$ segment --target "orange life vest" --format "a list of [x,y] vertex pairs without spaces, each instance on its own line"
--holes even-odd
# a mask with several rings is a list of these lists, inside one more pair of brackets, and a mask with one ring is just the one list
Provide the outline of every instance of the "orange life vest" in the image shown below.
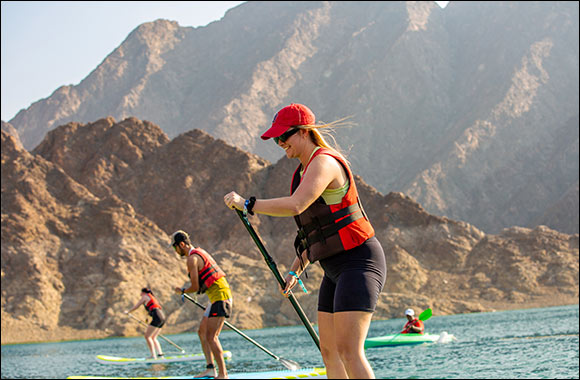
[[148,295],[150,298],[150,299],[144,306],[148,313],[151,315],[154,309],[161,309],[162,307],[153,295],[152,293],[148,293]]
[[[350,183],[349,189],[339,204],[327,205],[321,196],[301,214],[294,217],[299,229],[294,245],[299,256],[304,250],[308,250],[308,258],[311,263],[354,248],[362,244],[375,235],[374,230],[364,211],[360,201],[352,173],[344,159],[335,152],[329,149],[321,148],[314,153],[304,169],[305,173],[311,161],[319,154],[324,154],[334,157],[343,167],[348,175]],[[301,181],[300,171],[302,167],[300,163],[293,176],[291,190],[291,194],[295,192]]]
[[212,257],[204,249],[200,248],[192,248],[189,253],[189,257],[193,254],[199,255],[202,259],[204,264],[202,269],[198,272],[199,282],[199,288],[198,293],[200,294],[205,292],[214,282],[220,278],[225,277],[225,272],[223,272]]
[[415,319],[406,323],[404,327],[403,331],[401,331],[401,334],[411,333],[415,333],[414,331],[410,331],[410,327],[413,326],[415,326],[419,328],[422,328],[422,331],[418,334],[424,334],[424,325],[422,321],[417,318],[415,318]]

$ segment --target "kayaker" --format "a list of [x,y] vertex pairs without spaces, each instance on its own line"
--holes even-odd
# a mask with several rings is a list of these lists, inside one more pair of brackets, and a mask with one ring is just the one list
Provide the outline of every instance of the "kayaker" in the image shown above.
[[424,334],[424,326],[423,322],[419,319],[415,317],[414,309],[408,309],[405,311],[405,315],[408,321],[405,325],[403,331],[401,332],[402,334],[409,333],[413,333]]
[[274,142],[285,151],[288,158],[297,158],[300,163],[293,176],[290,195],[271,199],[257,199],[253,196],[246,200],[234,191],[224,195],[224,202],[230,208],[277,217],[294,217],[300,230],[295,242],[296,257],[285,280],[287,286],[280,291],[287,296],[296,283],[303,285],[299,277],[309,263],[319,261],[325,273],[319,290],[318,309],[318,320],[321,352],[328,378],[374,378],[374,373],[365,355],[364,343],[377,302],[386,280],[386,265],[384,252],[362,207],[351,170],[345,157],[325,140],[324,135],[334,140],[325,128],[339,125],[344,119],[328,124],[316,124],[314,112],[302,104],[292,104],[281,109],[275,116],[270,128],[260,137],[265,140],[273,138]]
[[153,294],[150,288],[141,288],[141,297],[137,303],[129,310],[125,311],[125,314],[128,314],[135,310],[140,306],[143,305],[152,319],[151,323],[147,327],[145,334],[145,339],[148,347],[151,353],[151,358],[155,359],[164,355],[160,344],[157,338],[161,331],[161,329],[165,323],[165,316],[161,306]]
[[[206,361],[206,370],[195,377],[205,377],[228,378],[227,371],[219,336],[226,318],[230,317],[232,310],[232,294],[224,273],[210,254],[200,247],[195,248],[192,244],[189,235],[182,230],[178,230],[171,236],[171,245],[180,256],[187,258],[187,272],[190,279],[191,285],[185,288],[175,287],[175,292],[179,294],[196,292],[199,294],[206,293],[209,299],[209,303],[205,311],[199,326],[198,333]],[[213,360],[217,360],[218,368],[217,375]]]

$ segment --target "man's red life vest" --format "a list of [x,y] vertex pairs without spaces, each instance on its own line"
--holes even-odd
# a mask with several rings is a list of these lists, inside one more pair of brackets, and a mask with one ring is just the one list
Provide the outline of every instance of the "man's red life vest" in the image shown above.
[[[327,205],[321,196],[301,214],[294,217],[299,229],[295,242],[296,253],[300,255],[304,250],[308,250],[308,258],[311,263],[359,246],[375,235],[374,230],[364,211],[360,201],[352,173],[343,158],[334,151],[326,148],[320,148],[313,155],[304,169],[305,173],[311,161],[319,154],[325,154],[335,158],[344,168],[349,178],[349,188],[341,203],[333,205]],[[300,163],[293,176],[291,190],[291,194],[295,192],[301,181],[300,171],[302,167]]]
[[412,333],[416,333],[413,331],[409,331],[409,329],[411,326],[415,326],[423,329],[422,330],[419,334],[424,334],[424,325],[422,321],[417,318],[413,320],[406,323],[402,332],[401,333],[401,334]]
[[204,249],[200,248],[192,248],[189,253],[189,257],[193,254],[199,255],[202,259],[204,264],[202,269],[198,272],[199,282],[199,288],[198,293],[200,294],[205,292],[214,282],[220,278],[225,277],[225,272],[223,272],[212,257]]
[[150,299],[144,306],[148,313],[151,315],[154,309],[161,309],[162,307],[153,295],[152,293],[148,293],[148,295],[150,298]]

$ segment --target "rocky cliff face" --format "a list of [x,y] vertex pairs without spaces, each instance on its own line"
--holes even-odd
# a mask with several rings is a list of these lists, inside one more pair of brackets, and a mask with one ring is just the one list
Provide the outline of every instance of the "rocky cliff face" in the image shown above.
[[[234,293],[235,311],[231,322],[241,329],[300,324],[290,304],[280,295],[274,278],[237,216],[223,205],[223,195],[233,189],[246,196],[270,197],[288,194],[291,174],[298,163],[284,158],[273,164],[196,129],[169,139],[159,126],[130,117],[120,122],[108,117],[88,124],[70,123],[52,131],[32,153],[21,148],[13,137],[2,131],[2,343],[99,337],[137,334],[140,326],[121,313],[137,301],[141,287],[151,286],[168,314],[167,332],[193,331],[201,314],[192,304],[182,304],[171,288],[186,283],[185,265],[168,246],[170,233],[179,228],[189,231],[195,243],[212,252],[227,274]],[[578,299],[578,235],[560,233],[545,227],[530,229],[513,227],[491,236],[469,224],[428,214],[417,202],[401,193],[390,193],[385,196],[357,177],[359,193],[386,253],[389,274],[375,318],[399,317],[406,307],[433,308],[436,314],[443,314],[576,303]],[[254,217],[250,219],[283,273],[293,259],[294,224],[291,218]],[[295,294],[310,320],[316,322],[317,288],[323,274],[318,264],[309,267],[306,282],[309,294]]]
[[532,228],[542,223],[566,233],[578,233],[578,117],[579,13],[578,2],[452,2],[443,10],[431,2],[248,2],[229,11],[224,18],[203,28],[185,28],[163,19],[141,25],[77,86],[62,86],[47,98],[38,101],[11,120],[27,149],[34,149],[49,130],[72,121],[86,123],[111,115],[119,121],[131,116],[157,123],[170,138],[197,128],[275,163],[282,155],[273,145],[261,143],[258,137],[268,126],[275,112],[292,101],[309,105],[320,120],[329,122],[349,115],[357,127],[339,129],[338,142],[347,150],[354,169],[370,184],[384,193],[395,191],[411,195],[432,214],[464,220],[491,234],[514,225]]

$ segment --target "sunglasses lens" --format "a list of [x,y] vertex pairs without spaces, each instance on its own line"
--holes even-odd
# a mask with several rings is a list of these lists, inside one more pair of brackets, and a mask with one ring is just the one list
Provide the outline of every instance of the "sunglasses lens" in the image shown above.
[[291,129],[290,129],[281,135],[273,138],[274,142],[278,145],[279,141],[284,142],[285,142],[293,135],[299,131],[299,129],[297,128],[293,128]]

